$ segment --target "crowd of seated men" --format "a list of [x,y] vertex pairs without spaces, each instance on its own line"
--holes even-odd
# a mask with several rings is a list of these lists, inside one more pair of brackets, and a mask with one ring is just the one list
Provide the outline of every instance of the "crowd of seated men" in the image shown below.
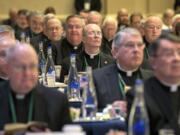
[[[157,135],[160,129],[168,128],[173,129],[176,135],[180,135],[180,39],[180,14],[176,13],[171,9],[166,10],[161,17],[154,15],[144,17],[141,13],[137,12],[130,14],[126,8],[120,9],[117,13],[117,19],[110,16],[102,16],[98,11],[81,11],[77,14],[69,15],[63,22],[57,17],[53,8],[45,10],[45,14],[35,11],[29,11],[24,9],[17,10],[12,8],[9,13],[11,18],[7,20],[3,20],[0,26],[0,130],[3,130],[5,124],[10,123],[35,121],[46,122],[50,130],[55,131],[61,130],[62,126],[72,122],[70,115],[68,100],[66,94],[58,91],[54,88],[49,88],[38,83],[38,62],[39,44],[43,43],[43,51],[47,59],[47,48],[51,46],[53,59],[55,65],[61,65],[62,69],[58,81],[64,82],[64,77],[67,75],[70,68],[70,54],[76,53],[76,66],[78,72],[85,71],[87,66],[91,66],[93,70],[93,76],[98,102],[98,109],[101,110],[109,104],[120,107],[121,111],[128,114],[130,110],[134,97],[134,89],[126,91],[126,87],[133,88],[136,79],[142,79],[144,82],[144,96],[149,118],[150,132],[153,135]],[[108,135],[125,134],[126,131],[121,132],[111,131]]]

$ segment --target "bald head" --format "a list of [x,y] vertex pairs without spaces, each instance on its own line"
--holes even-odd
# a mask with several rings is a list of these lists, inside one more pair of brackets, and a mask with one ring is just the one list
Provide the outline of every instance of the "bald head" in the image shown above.
[[[28,57],[26,56],[33,56],[33,57],[35,61],[35,63],[38,63],[38,58],[37,54],[32,46],[28,44],[24,43],[15,43],[17,44],[11,47],[7,50],[7,60],[9,63],[12,62],[17,62],[13,60],[17,59],[22,58]],[[25,57],[21,57],[21,56],[25,56]]]
[[30,92],[36,85],[38,81],[38,58],[36,53],[34,49],[28,44],[23,43],[19,43],[7,50],[7,60],[8,64],[7,65],[8,75],[11,87],[14,92],[20,94],[26,94]]
[[150,43],[154,42],[161,34],[162,30],[162,21],[160,17],[156,16],[150,16],[145,20],[144,27],[144,32],[146,40]]
[[156,16],[150,16],[145,20],[145,24],[144,22],[145,26],[146,26],[151,23],[153,22],[157,22],[158,24],[162,25],[162,21],[160,17]]
[[92,24],[97,24],[97,25],[101,26],[102,22],[102,17],[100,13],[96,11],[91,11],[88,15],[87,20],[88,25],[89,24],[94,23]]
[[47,37],[52,41],[59,41],[61,38],[63,32],[63,28],[61,22],[58,18],[52,18],[47,21],[46,30]]
[[129,21],[128,16],[128,10],[124,8],[123,8],[119,10],[117,16],[118,23],[119,27],[121,25],[128,25]]

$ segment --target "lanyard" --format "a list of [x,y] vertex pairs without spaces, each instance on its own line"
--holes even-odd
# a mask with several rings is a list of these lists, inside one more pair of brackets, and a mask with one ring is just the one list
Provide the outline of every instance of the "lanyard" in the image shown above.
[[[85,56],[84,55],[85,65],[85,70],[88,65],[89,67],[89,65]],[[100,55],[98,55],[98,68],[100,68]]]
[[118,73],[119,86],[119,88],[123,98],[124,101],[125,98],[125,87],[126,85],[121,75],[119,74]]
[[[16,117],[15,107],[13,99],[12,94],[13,93],[9,92],[9,96],[10,108],[12,116],[12,119],[15,124],[17,121],[17,115]],[[31,121],[32,121],[33,112],[34,100],[34,93],[32,92],[30,99],[29,109],[28,112],[29,110],[28,117],[28,122]]]

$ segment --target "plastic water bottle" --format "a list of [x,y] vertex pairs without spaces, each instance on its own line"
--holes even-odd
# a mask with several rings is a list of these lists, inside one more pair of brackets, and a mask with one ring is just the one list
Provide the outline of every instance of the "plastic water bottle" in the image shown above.
[[68,77],[68,81],[67,94],[70,101],[82,101],[80,93],[80,84],[78,75],[76,65],[76,56],[75,54],[71,54],[70,59],[71,65],[69,71]]
[[46,82],[46,61],[45,56],[43,50],[43,44],[41,41],[39,44],[39,52],[38,56],[39,60],[39,72],[42,78],[42,84],[44,84],[45,86]]
[[83,92],[83,99],[82,112],[83,118],[87,118],[94,119],[96,118],[97,106],[97,98],[94,84],[92,74],[92,69],[89,65],[87,68],[87,85],[88,86],[84,87]]
[[50,87],[54,87],[55,85],[55,69],[54,62],[52,56],[52,51],[51,47],[48,47],[47,53],[48,53],[46,65],[46,77],[47,85]]
[[149,130],[149,121],[147,111],[145,106],[144,95],[144,89],[142,80],[138,80],[140,79],[136,80],[135,87],[135,93],[136,91],[135,97],[130,113],[128,127],[128,135],[150,135]]

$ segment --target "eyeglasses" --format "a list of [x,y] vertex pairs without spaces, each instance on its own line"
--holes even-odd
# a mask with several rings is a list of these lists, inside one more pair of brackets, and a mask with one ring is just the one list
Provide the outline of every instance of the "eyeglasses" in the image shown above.
[[147,28],[153,30],[154,29],[158,29],[159,30],[163,28],[160,26],[151,25],[147,25]]
[[60,30],[60,27],[52,27],[47,29],[52,32],[53,31],[55,30],[56,31]]
[[77,29],[81,29],[83,27],[80,25],[67,25],[68,30],[69,29],[73,29],[73,28]]
[[102,32],[100,31],[90,31],[86,33],[88,34],[86,35],[91,36],[102,36]]
[[141,48],[145,45],[144,44],[143,42],[133,43],[135,42],[129,42],[125,44],[124,43],[124,47],[130,49],[134,49],[135,47],[140,48]]
[[38,64],[31,64],[29,65],[13,65],[13,67],[16,72],[21,72],[19,73],[23,72],[28,71],[26,70],[33,71],[37,71],[38,69]]

